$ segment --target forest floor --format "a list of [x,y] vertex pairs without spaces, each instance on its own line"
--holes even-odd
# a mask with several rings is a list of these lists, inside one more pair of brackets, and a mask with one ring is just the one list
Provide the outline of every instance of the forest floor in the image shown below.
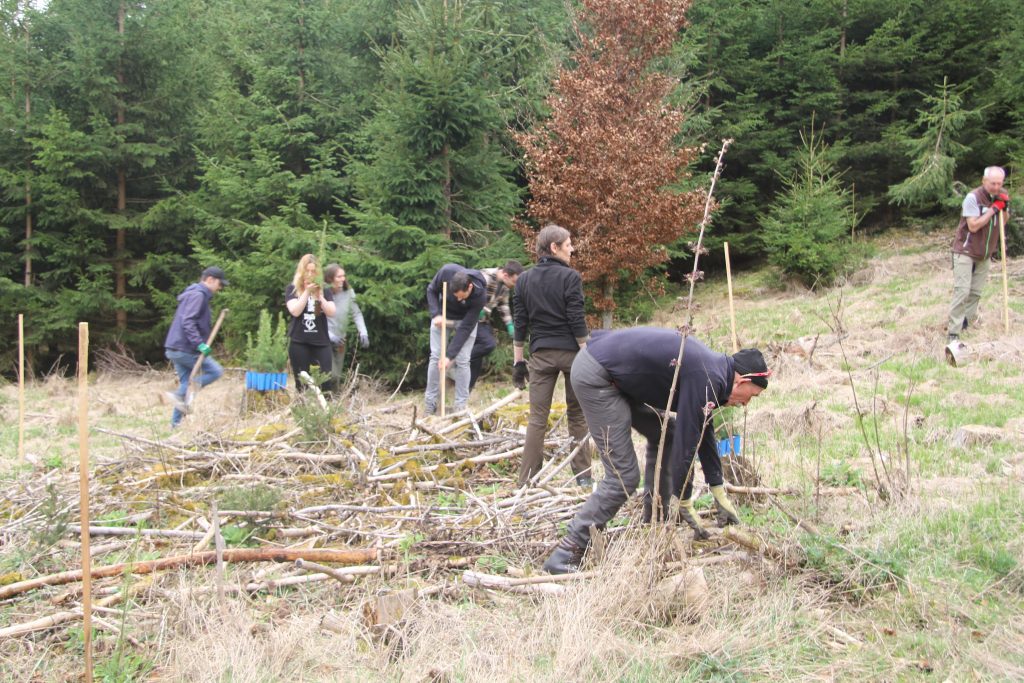
[[[771,269],[737,274],[733,284],[740,345],[762,347],[775,374],[763,395],[722,415],[723,430],[744,434],[743,482],[727,467],[731,482],[760,488],[733,496],[741,505],[742,533],[716,529],[712,541],[696,542],[687,528],[642,527],[634,498],[612,522],[584,575],[569,581],[530,583],[584,494],[563,470],[541,486],[518,492],[514,484],[527,400],[506,385],[483,380],[471,399],[474,418],[416,420],[419,393],[394,394],[356,375],[325,411],[309,400],[256,412],[243,412],[244,378],[236,370],[198,394],[196,412],[173,434],[161,393],[173,388],[172,374],[108,357],[88,383],[91,521],[92,568],[210,552],[223,540],[227,561],[220,567],[187,562],[148,574],[122,572],[92,581],[95,679],[113,681],[541,681],[1024,680],[1024,261],[1009,262],[1010,334],[1003,333],[1001,268],[996,264],[983,300],[981,323],[963,336],[972,355],[959,368],[946,364],[944,324],[951,284],[946,233],[890,232],[872,242],[876,255],[838,288],[814,293],[783,283]],[[18,463],[18,387],[0,387],[0,679],[15,681],[82,680],[84,643],[81,582],[26,587],[25,580],[80,568],[78,382],[55,374],[29,383],[26,393],[26,462]],[[695,336],[719,351],[732,348],[726,282],[715,276],[696,287]],[[352,561],[322,561],[338,575],[298,568],[281,553],[250,562],[232,552],[355,550]],[[556,409],[548,473],[568,452],[565,426]],[[681,299],[662,305],[651,324],[676,327],[683,318]],[[697,508],[711,507],[705,486]]]

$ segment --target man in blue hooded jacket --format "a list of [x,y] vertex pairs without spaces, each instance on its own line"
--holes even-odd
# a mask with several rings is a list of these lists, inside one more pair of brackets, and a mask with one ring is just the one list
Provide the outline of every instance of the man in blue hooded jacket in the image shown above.
[[166,394],[174,407],[171,420],[172,427],[177,427],[189,407],[186,403],[187,391],[191,373],[198,359],[202,356],[201,371],[197,378],[200,388],[209,384],[222,377],[223,369],[210,355],[211,350],[206,342],[212,329],[210,302],[214,294],[229,284],[222,269],[218,267],[209,267],[202,272],[199,282],[189,285],[177,298],[179,303],[165,341],[165,355],[174,367],[179,379],[178,390]]

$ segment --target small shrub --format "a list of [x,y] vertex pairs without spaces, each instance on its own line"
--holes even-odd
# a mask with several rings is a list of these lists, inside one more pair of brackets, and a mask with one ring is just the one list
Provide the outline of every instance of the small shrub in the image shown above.
[[276,317],[276,321],[272,322],[270,313],[266,310],[261,310],[255,342],[250,332],[246,334],[247,341],[246,348],[246,364],[249,369],[257,372],[270,373],[283,372],[287,366],[288,360],[287,324],[279,312]]
[[233,487],[222,492],[218,500],[219,509],[230,510],[255,511],[272,511],[281,499],[281,492],[276,488],[263,484],[257,484],[247,487]]
[[809,286],[829,285],[849,267],[851,252],[851,232],[857,221],[849,190],[843,187],[831,161],[827,157],[828,147],[820,137],[816,138],[812,123],[810,138],[801,133],[804,146],[797,161],[797,172],[791,177],[783,180],[785,190],[777,195],[767,214],[761,219],[762,237],[771,263],[780,267],[785,273],[796,277]]
[[861,489],[865,488],[863,474],[860,469],[852,466],[846,462],[834,462],[825,466],[821,473],[820,479],[821,483],[831,486],[840,487],[853,486]]

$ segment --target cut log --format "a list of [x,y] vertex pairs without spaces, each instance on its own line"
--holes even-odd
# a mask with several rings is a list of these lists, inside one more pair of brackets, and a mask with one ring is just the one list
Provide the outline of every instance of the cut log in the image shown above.
[[757,536],[735,526],[726,526],[721,533],[722,537],[737,544],[774,559],[782,559],[785,555],[780,549]]
[[382,594],[364,604],[362,610],[364,623],[374,634],[379,636],[384,634],[390,629],[397,626],[403,622],[406,614],[416,603],[418,599],[418,590],[413,588]]

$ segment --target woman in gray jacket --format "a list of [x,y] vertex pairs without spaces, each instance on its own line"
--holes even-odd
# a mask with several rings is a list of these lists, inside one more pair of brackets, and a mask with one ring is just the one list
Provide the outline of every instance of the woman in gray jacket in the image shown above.
[[334,352],[332,375],[336,378],[341,378],[346,345],[346,339],[350,318],[355,324],[361,348],[369,348],[369,338],[363,315],[356,301],[356,294],[347,281],[345,270],[336,262],[324,267],[324,281],[329,284],[333,292],[335,307],[335,315],[328,318],[328,333]]

